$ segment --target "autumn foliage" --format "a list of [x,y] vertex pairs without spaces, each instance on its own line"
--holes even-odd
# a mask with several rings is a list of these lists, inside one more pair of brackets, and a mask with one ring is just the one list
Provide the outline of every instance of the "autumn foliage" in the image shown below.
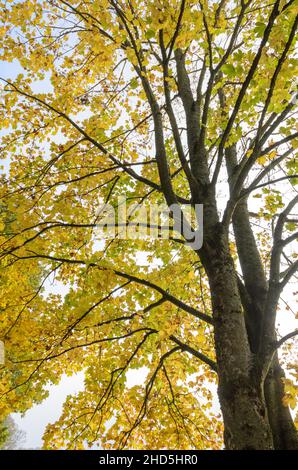
[[[0,409],[2,420],[12,412],[24,411],[47,397],[46,384],[58,384],[62,374],[85,373],[84,391],[67,398],[60,419],[46,428],[43,447],[79,449],[95,445],[105,448],[157,449],[296,448],[297,440],[293,421],[297,392],[297,366],[295,362],[295,275],[297,268],[297,84],[297,1],[283,1],[97,0],[90,2],[74,0],[1,1],[0,32],[2,61],[11,65],[11,72],[1,76],[1,154],[5,167],[1,180],[0,339],[5,342],[6,362],[1,368]],[[190,249],[179,233],[168,239],[105,239],[97,237],[98,207],[105,201],[115,206],[119,196],[144,204],[204,204],[204,244],[200,250]],[[127,372],[138,371],[141,384],[129,386]]]

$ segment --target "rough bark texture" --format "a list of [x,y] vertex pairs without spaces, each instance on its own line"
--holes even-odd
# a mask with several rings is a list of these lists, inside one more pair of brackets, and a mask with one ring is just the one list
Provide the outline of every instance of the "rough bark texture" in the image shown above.
[[[245,309],[246,326],[251,350],[254,354],[259,351],[261,327],[265,306],[268,287],[264,270],[255,239],[251,226],[247,204],[247,202],[244,198],[237,206],[233,215],[233,226],[239,259],[243,275],[245,292],[242,291],[242,303]],[[288,407],[283,404],[284,388],[282,380],[284,373],[279,363],[278,355],[275,354],[264,384],[264,393],[267,411],[275,449],[298,449],[298,437],[296,429]],[[233,176],[237,163],[236,147],[232,147],[226,151],[226,157],[227,167],[230,179],[230,186],[233,186]],[[276,340],[275,335],[272,341]]]
[[[249,300],[246,306],[246,321],[251,350],[256,353],[260,346],[260,334],[266,299],[267,285],[265,276],[249,220],[249,216],[246,202],[242,202],[236,209],[233,219],[233,224],[237,247]],[[276,353],[273,360],[265,381],[264,390],[267,411],[273,437],[274,445],[274,449],[298,449],[298,436],[288,406],[283,404],[284,388],[282,380],[284,373],[279,363],[278,357]],[[276,341],[275,334],[271,342]]]
[[272,435],[267,417],[265,400],[261,384],[253,375],[253,366],[246,328],[243,308],[238,288],[236,272],[229,250],[227,238],[219,225],[214,229],[213,238],[215,245],[211,248],[206,240],[206,248],[201,257],[209,278],[214,318],[215,340],[219,377],[219,398],[223,415],[225,427],[224,441],[227,449],[273,449]]

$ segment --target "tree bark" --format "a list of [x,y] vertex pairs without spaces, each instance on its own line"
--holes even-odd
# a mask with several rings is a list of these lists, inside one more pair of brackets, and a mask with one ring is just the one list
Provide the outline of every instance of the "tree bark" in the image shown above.
[[274,355],[273,362],[266,378],[265,383],[265,396],[268,415],[273,437],[274,444],[274,448],[278,450],[298,450],[298,435],[288,406],[283,403],[284,391],[284,385],[282,380],[285,376],[284,372],[279,363],[278,356]]
[[[267,288],[265,275],[250,225],[247,205],[244,200],[236,209],[233,219],[233,224],[237,247],[249,300],[246,310],[247,328],[251,350],[255,353],[258,351],[260,338],[260,327],[262,319],[262,313],[264,308]],[[274,448],[287,450],[298,449],[298,435],[288,406],[283,403],[284,390],[283,379],[285,375],[283,370],[279,362],[278,356],[276,353],[264,383],[264,391],[267,411],[273,437],[274,444]],[[276,341],[276,337],[273,337],[272,342]]]
[[[265,274],[250,222],[248,209],[246,200],[242,200],[237,206],[233,215],[233,226],[239,260],[241,265],[247,297],[243,303],[245,306],[246,325],[251,352],[257,353],[259,346],[262,317],[266,301],[267,283]],[[283,370],[279,362],[278,356],[276,353],[264,383],[264,393],[267,411],[274,444],[274,449],[280,449],[287,450],[298,449],[298,435],[288,406],[283,404],[284,388],[282,380],[285,375]],[[237,164],[237,159],[236,148],[231,148],[226,150],[226,159],[231,187],[233,183],[233,174]],[[276,340],[276,337],[271,340]]]
[[236,450],[248,449],[252,450],[265,449],[273,449],[273,443],[271,431],[266,411],[265,399],[261,379],[257,379],[254,373],[253,360],[249,345],[245,322],[244,313],[238,288],[236,271],[230,253],[227,235],[223,231],[221,225],[217,224],[212,231],[212,235],[209,239],[207,227],[206,240],[201,255],[201,259],[206,271],[209,280],[213,310],[215,342],[219,379],[218,393],[223,416],[225,429],[224,436],[225,445],[227,449]]

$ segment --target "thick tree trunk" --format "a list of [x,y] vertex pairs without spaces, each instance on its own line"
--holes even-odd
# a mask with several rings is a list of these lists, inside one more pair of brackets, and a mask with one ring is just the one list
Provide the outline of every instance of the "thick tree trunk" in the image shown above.
[[212,246],[208,240],[208,235],[201,257],[209,279],[213,310],[215,342],[219,377],[219,398],[223,415],[225,431],[224,436],[226,449],[249,449],[253,450],[264,449],[273,449],[273,444],[270,426],[267,417],[265,399],[261,385],[253,374],[253,361],[249,346],[242,304],[238,289],[236,271],[229,250],[227,237],[222,232],[221,225],[217,224],[213,231]]
[[[259,348],[262,317],[266,300],[267,284],[265,273],[250,222],[249,214],[246,200],[244,199],[237,206],[233,215],[233,227],[237,246],[237,250],[243,274],[244,282],[246,293],[242,299],[242,303],[245,307],[246,325],[251,351],[255,354]],[[264,386],[265,401],[275,449],[298,449],[298,435],[288,406],[283,404],[284,388],[282,380],[284,373],[279,363],[277,353],[273,360],[272,365],[266,378]],[[236,146],[226,149],[226,160],[231,188],[233,184],[234,171],[237,166],[237,157]]]
[[[249,301],[246,306],[246,324],[251,350],[255,353],[258,351],[260,339],[260,328],[266,297],[267,284],[261,261],[250,225],[248,211],[246,201],[242,201],[238,206],[234,213],[233,222],[234,231],[236,239],[238,252],[245,281],[245,287],[248,293]],[[298,449],[298,435],[288,406],[283,404],[284,388],[282,380],[285,375],[276,354],[271,367],[265,381],[264,390],[267,411],[273,437],[274,444],[274,448],[287,450],[294,449]],[[276,336],[271,340],[276,342]]]
[[273,444],[271,431],[265,415],[266,409],[263,396],[261,391],[247,381],[242,383],[240,382],[231,386],[230,383],[219,387],[219,397],[224,420],[224,436],[225,448],[231,450],[273,450]]

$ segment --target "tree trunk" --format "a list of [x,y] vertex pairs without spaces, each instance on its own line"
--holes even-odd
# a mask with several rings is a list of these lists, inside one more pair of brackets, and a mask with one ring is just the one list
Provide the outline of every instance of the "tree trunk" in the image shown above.
[[274,448],[280,450],[298,450],[298,435],[292,418],[288,406],[283,404],[284,388],[282,380],[285,375],[279,363],[277,355],[275,355],[273,362],[265,381],[265,396],[268,415],[273,437],[274,444]]
[[[265,304],[267,287],[265,275],[251,228],[246,201],[242,201],[237,207],[234,213],[233,220],[233,224],[239,257],[245,281],[245,286],[248,296],[248,301],[246,304],[246,325],[249,338],[250,347],[252,352],[257,353],[260,345],[260,327]],[[288,406],[283,404],[284,388],[282,380],[285,375],[283,370],[279,363],[278,354],[274,356],[273,362],[265,381],[264,390],[267,411],[273,437],[274,444],[274,448],[287,450],[298,449],[298,435]],[[273,337],[272,342],[276,341],[276,337]]]
[[[221,225],[217,224],[213,231],[213,237],[209,238],[207,228],[206,241],[200,257],[208,275],[213,309],[215,344],[217,359],[219,379],[219,398],[223,416],[225,430],[224,437],[226,449],[234,450],[249,449],[253,450],[264,449],[273,449],[272,435],[266,411],[265,399],[261,384],[253,374],[253,360],[248,341],[242,304],[238,289],[236,272],[232,258],[230,254],[227,236],[223,233]],[[210,239],[216,240],[211,245]]]
[[[246,325],[251,351],[256,354],[259,348],[261,324],[266,299],[267,287],[267,282],[263,266],[251,226],[247,204],[247,202],[244,198],[237,206],[233,215],[233,227],[237,246],[237,250],[244,278],[244,287],[246,291],[242,298],[242,303],[245,307]],[[275,449],[282,449],[287,450],[298,449],[298,435],[288,406],[283,404],[284,388],[282,379],[285,375],[279,363],[278,355],[276,354],[273,359],[271,367],[265,381],[264,388],[265,401]],[[234,171],[237,166],[237,156],[236,145],[226,149],[226,160],[231,188],[233,184]]]

